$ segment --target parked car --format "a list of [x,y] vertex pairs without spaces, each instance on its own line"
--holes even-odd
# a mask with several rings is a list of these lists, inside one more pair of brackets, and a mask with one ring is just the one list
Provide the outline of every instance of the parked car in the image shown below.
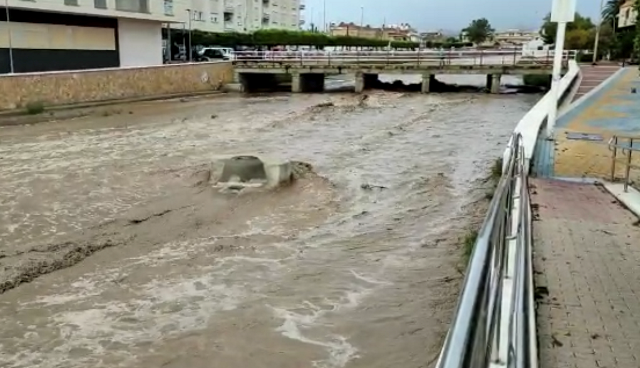
[[227,60],[233,60],[233,51],[228,48],[204,47],[197,52],[196,56],[195,61],[206,61]]

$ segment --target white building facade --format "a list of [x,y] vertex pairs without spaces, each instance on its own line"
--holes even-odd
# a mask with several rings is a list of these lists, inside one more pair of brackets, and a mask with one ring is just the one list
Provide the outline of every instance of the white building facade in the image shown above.
[[626,0],[620,7],[617,23],[617,28],[625,28],[634,27],[636,23],[637,12],[635,9],[635,0]]
[[251,32],[261,29],[279,29],[298,30],[302,23],[303,0],[0,0],[0,74],[7,73],[33,72],[158,65],[163,64],[163,48],[162,29],[167,27],[215,32]]
[[183,23],[171,25],[175,28],[180,28],[213,32],[251,32],[262,29],[277,29],[298,30],[304,22],[302,12],[305,7],[304,0],[179,0],[173,0],[173,14]]
[[165,0],[6,0],[3,5],[0,1],[0,73],[49,71],[156,65],[162,64],[162,26],[172,22],[179,22]]

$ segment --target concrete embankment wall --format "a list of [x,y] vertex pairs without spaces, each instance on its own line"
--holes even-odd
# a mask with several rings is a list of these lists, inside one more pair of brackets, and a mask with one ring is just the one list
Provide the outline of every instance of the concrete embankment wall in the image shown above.
[[[538,102],[532,109],[528,111],[519,122],[514,130],[514,133],[520,133],[522,137],[522,142],[524,149],[525,158],[528,166],[533,156],[537,140],[541,129],[546,126],[546,122],[549,112],[549,108],[555,97],[548,91]],[[558,100],[554,102],[560,107],[563,100],[570,97],[573,85],[579,78],[580,69],[576,61],[570,60],[567,72],[560,81],[560,92],[558,95]],[[505,150],[503,164],[506,165],[511,147],[513,143],[511,138]]]
[[179,64],[143,67],[96,69],[91,70],[16,74],[0,76],[0,111],[23,108],[31,103],[38,103],[47,106],[73,105],[87,103],[146,98],[166,97],[174,95],[198,93],[218,90],[225,84],[233,81],[233,67],[231,62],[213,62],[209,63],[199,63]]

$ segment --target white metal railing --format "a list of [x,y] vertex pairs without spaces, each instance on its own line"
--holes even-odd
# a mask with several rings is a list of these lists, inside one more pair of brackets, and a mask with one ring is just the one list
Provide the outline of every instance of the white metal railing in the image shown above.
[[[366,63],[384,63],[395,64],[400,63],[426,65],[449,65],[453,64],[468,65],[497,65],[534,64],[552,65],[554,52],[550,51],[537,52],[531,55],[524,55],[521,49],[501,50],[425,50],[421,49],[415,51],[377,50],[339,51],[335,50],[331,51],[239,51],[234,54],[234,63],[246,66],[267,63],[291,63],[302,65]],[[564,51],[564,63],[573,58],[573,51]]]
[[521,136],[516,133],[504,173],[501,178],[473,250],[457,308],[436,368],[495,368],[499,367],[538,368],[531,249],[531,211],[528,192],[526,164]]
[[[624,193],[628,192],[628,188],[631,183],[630,174],[630,169],[640,169],[640,166],[632,164],[632,156],[633,152],[638,152],[640,149],[636,144],[640,141],[640,137],[617,136],[617,135],[611,138],[608,143],[609,150],[612,151],[610,179],[613,183],[616,179],[616,164],[621,163],[624,167],[624,174],[623,178],[624,188]],[[621,151],[623,157],[618,158],[618,151]],[[636,145],[634,148],[634,142]]]

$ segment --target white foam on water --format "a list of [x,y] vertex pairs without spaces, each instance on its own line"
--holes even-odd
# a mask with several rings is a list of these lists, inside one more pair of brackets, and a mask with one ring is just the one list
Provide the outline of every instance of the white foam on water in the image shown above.
[[280,308],[271,306],[276,317],[283,319],[283,323],[275,330],[288,338],[309,344],[323,347],[329,353],[329,359],[313,362],[314,367],[323,368],[342,368],[350,361],[359,357],[357,349],[349,343],[346,337],[334,334],[327,334],[325,339],[312,338],[304,333],[315,327],[326,328],[332,324],[324,322],[331,314],[355,309],[361,304],[362,300],[368,296],[380,287],[390,285],[390,282],[378,280],[372,277],[363,275],[353,270],[348,270],[355,279],[367,283],[369,287],[354,284],[348,285],[350,290],[344,292],[342,296],[336,300],[323,298],[327,307],[320,307],[307,300],[292,308]]
[[69,285],[70,291],[67,293],[61,294],[57,293],[48,295],[38,296],[35,300],[23,303],[23,306],[30,306],[34,304],[44,304],[48,306],[66,304],[79,301],[86,298],[100,295],[103,291],[97,280],[93,280],[87,277],[83,277]]
[[[318,361],[312,361],[313,366],[319,368],[338,368],[346,366],[347,363],[353,359],[358,358],[357,349],[349,343],[345,337],[338,335],[329,335],[326,340],[315,339],[307,337],[303,334],[302,329],[307,329],[316,325],[318,320],[322,314],[326,312],[322,310],[316,310],[312,313],[307,315],[293,312],[285,309],[272,307],[276,316],[284,320],[281,326],[275,329],[285,337],[305,343],[321,347],[325,349],[329,354],[329,359]],[[313,304],[305,301],[305,305]]]
[[[80,349],[92,352],[88,357],[75,361],[76,364],[90,362],[93,356],[98,356],[106,353],[104,345],[105,341],[127,345],[158,341],[188,331],[196,331],[205,328],[210,319],[221,312],[233,310],[245,299],[248,291],[241,285],[237,286],[220,283],[216,274],[208,274],[194,278],[186,278],[172,281],[154,280],[142,286],[141,290],[130,290],[137,295],[125,302],[116,301],[95,305],[91,308],[87,309],[81,307],[75,310],[66,310],[52,315],[48,327],[59,332],[62,343],[46,356],[47,361],[60,361],[74,349]],[[125,349],[109,349],[109,353],[126,360],[129,354]],[[8,359],[15,362],[18,357],[14,356]],[[45,366],[35,364],[32,360],[31,366]],[[34,359],[44,357],[33,355]]]
[[371,277],[363,276],[365,275],[360,274],[353,270],[350,270],[350,272],[356,279],[375,285],[389,285],[393,284],[391,282],[378,280]]

